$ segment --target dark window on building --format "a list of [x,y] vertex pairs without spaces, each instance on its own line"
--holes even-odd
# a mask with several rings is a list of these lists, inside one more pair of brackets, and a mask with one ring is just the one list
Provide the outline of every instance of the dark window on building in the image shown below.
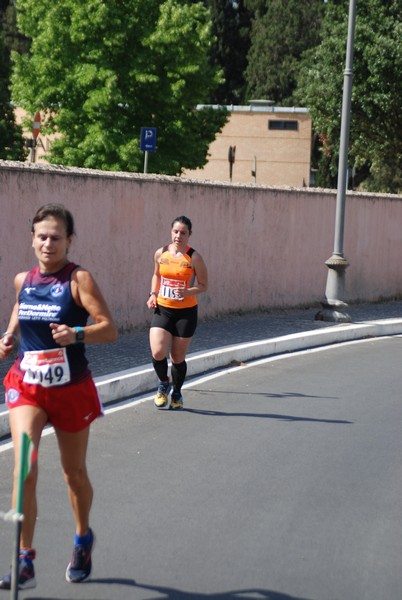
[[268,123],[268,129],[271,130],[278,130],[297,131],[298,129],[298,124],[297,120],[269,120]]

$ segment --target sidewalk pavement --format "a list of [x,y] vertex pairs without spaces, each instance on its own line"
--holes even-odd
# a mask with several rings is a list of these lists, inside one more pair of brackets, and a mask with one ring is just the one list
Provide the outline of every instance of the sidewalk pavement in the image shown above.
[[[314,320],[319,307],[304,309],[288,309],[231,315],[216,319],[200,320],[187,359],[188,369],[187,378],[207,372],[263,357],[368,337],[402,334],[402,300],[383,303],[367,303],[348,306],[347,311],[353,322],[346,324],[338,324]],[[156,387],[156,378],[151,364],[148,337],[148,325],[142,329],[120,335],[114,344],[87,346],[87,355],[100,398],[104,406],[126,398],[153,391]],[[9,433],[7,413],[2,396],[0,407],[0,439]],[[11,357],[0,363],[0,380],[2,380],[12,361]]]

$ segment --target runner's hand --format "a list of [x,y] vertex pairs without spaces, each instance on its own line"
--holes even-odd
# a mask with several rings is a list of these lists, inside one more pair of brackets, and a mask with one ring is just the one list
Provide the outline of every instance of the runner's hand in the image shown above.
[[147,305],[149,309],[153,309],[157,307],[157,298],[154,294],[150,296],[147,302]]
[[60,324],[50,323],[50,327],[52,330],[52,335],[55,342],[61,346],[67,346],[76,342],[76,333],[75,329],[67,326],[68,325]]
[[0,359],[5,359],[9,355],[13,348],[14,340],[15,339],[13,335],[9,334],[5,334],[0,340]]

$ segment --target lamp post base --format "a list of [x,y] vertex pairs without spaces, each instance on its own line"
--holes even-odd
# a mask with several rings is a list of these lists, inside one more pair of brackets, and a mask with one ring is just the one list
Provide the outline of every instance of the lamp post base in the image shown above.
[[345,310],[348,305],[340,298],[344,298],[345,276],[345,272],[349,264],[343,255],[337,254],[333,254],[326,262],[328,269],[327,286],[324,300],[321,301],[322,309],[315,316],[315,320],[319,320],[331,322],[346,323],[351,322],[351,318]]
[[322,302],[322,309],[315,314],[315,320],[319,320],[328,322],[345,323],[350,323],[352,320],[349,314],[341,309],[348,307],[347,303],[339,302],[334,301],[337,303],[332,305],[327,302]]

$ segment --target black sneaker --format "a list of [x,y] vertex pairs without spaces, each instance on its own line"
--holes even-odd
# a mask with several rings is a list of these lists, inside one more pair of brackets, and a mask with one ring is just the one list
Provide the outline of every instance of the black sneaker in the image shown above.
[[[18,589],[21,590],[36,588],[36,584],[34,568],[32,560],[35,556],[35,552],[32,550],[28,551],[21,551],[19,558],[19,564]],[[12,574],[11,573],[1,578],[0,579],[0,589],[7,590],[11,590]]]
[[92,565],[91,556],[92,551],[95,540],[95,536],[90,528],[91,537],[91,541],[88,545],[75,544],[73,550],[71,561],[67,567],[66,574],[66,581],[73,583],[78,583],[83,581],[88,578],[91,572]]

